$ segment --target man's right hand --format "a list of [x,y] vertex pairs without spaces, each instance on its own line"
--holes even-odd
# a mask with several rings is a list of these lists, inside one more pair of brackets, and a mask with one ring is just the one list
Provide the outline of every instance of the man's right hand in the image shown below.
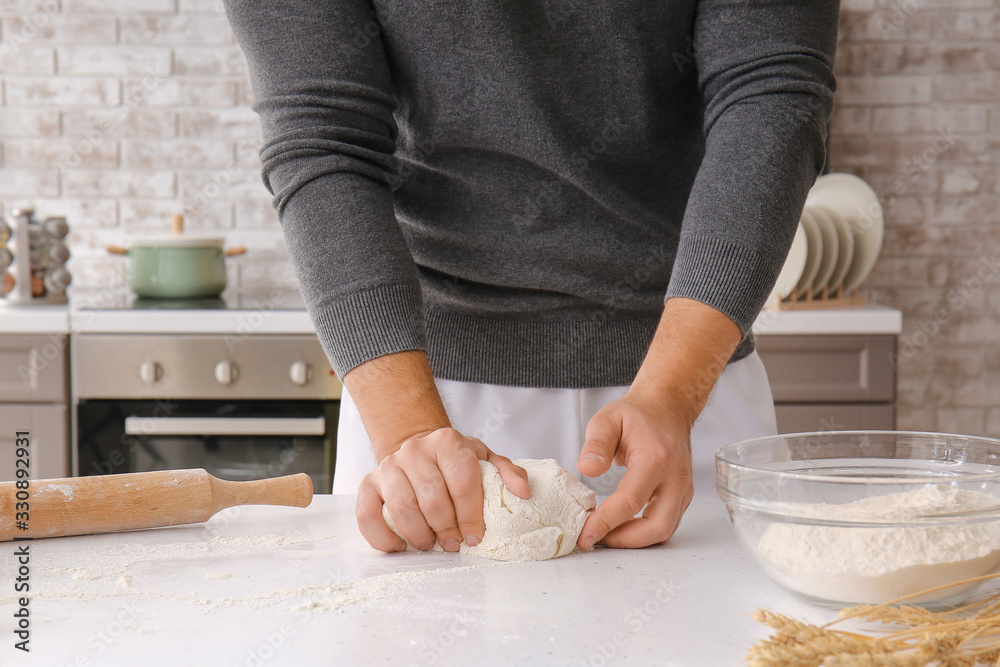
[[462,540],[472,547],[481,541],[484,533],[482,481],[478,460],[486,460],[497,467],[507,488],[519,497],[526,498],[530,495],[526,471],[490,450],[479,439],[467,437],[452,428],[439,394],[425,352],[406,351],[378,357],[360,365],[345,375],[344,383],[353,398],[372,443],[378,467],[364,478],[358,491],[357,520],[363,536],[374,548],[388,552],[405,549],[406,545],[388,527],[380,514],[384,503],[397,528],[410,544],[428,550],[437,540],[446,551],[457,551]]
[[407,545],[386,525],[381,512],[384,503],[398,530],[409,543],[422,550],[430,549],[437,541],[445,551],[456,552],[462,542],[474,547],[482,540],[485,529],[483,517],[483,493],[479,460],[485,460],[496,466],[505,485],[518,497],[527,498],[530,494],[526,472],[508,459],[489,450],[481,440],[465,436],[449,426],[407,438],[395,452],[384,457],[376,469],[365,477],[359,489],[356,514],[359,527],[364,537],[374,548],[387,552],[404,550]]

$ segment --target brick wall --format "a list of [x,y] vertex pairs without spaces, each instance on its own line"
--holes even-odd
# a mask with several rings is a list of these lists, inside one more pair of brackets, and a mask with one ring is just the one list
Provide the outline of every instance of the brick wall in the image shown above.
[[[164,227],[171,213],[186,211],[190,228],[224,230],[232,243],[249,246],[250,254],[230,263],[233,281],[244,285],[293,284],[270,200],[259,179],[256,153],[259,137],[243,58],[215,0],[0,0],[0,207],[31,204],[44,214],[65,213],[72,224],[73,271],[78,285],[104,285],[122,280],[123,261],[103,254],[105,244],[122,242],[126,233]],[[853,172],[870,182],[885,202],[887,230],[883,254],[865,290],[872,300],[902,308],[906,318],[899,368],[899,427],[1000,434],[1000,268],[995,265],[1000,246],[1000,141],[998,12],[995,0],[844,0],[838,61],[839,89],[831,136],[831,169]]]
[[831,170],[853,172],[871,183],[886,207],[886,234],[882,255],[865,288],[871,300],[900,308],[905,313],[898,365],[898,428],[1000,435],[1000,156],[1000,10],[996,0],[843,0],[837,64],[839,86],[831,134]]
[[230,283],[246,286],[295,285],[276,218],[258,173],[259,122],[249,107],[252,101],[245,62],[216,0],[0,0],[0,205],[5,213],[15,206],[32,204],[41,215],[66,214],[71,225],[72,270],[77,287],[124,283],[124,259],[108,256],[103,247],[122,243],[128,233],[168,229],[170,214],[185,213],[191,230],[224,232],[230,245],[247,245],[249,254],[229,261]]

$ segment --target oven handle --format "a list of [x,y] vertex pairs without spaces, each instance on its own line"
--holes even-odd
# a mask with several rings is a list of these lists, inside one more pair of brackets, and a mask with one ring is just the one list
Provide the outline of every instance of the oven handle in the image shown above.
[[168,436],[253,436],[257,435],[282,436],[321,436],[325,434],[326,426],[324,417],[302,418],[239,418],[213,417],[205,418],[128,416],[125,420],[125,433],[129,435]]

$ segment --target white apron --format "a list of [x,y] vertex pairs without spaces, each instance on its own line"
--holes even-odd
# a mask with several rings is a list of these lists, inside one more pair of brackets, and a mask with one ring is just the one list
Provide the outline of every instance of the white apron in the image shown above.
[[[628,386],[581,389],[529,388],[438,380],[436,383],[453,426],[463,434],[479,438],[493,451],[509,458],[554,458],[567,469],[577,474],[576,464],[589,420],[601,407],[625,395]],[[714,478],[714,453],[719,447],[739,440],[776,434],[775,412],[765,369],[757,353],[753,352],[743,359],[728,365],[714,387],[704,411],[695,424],[691,436],[695,483],[711,483]],[[345,388],[341,403],[333,493],[355,494],[362,478],[376,466],[372,447],[354,402]],[[614,465],[607,474],[595,479],[580,477],[599,495],[611,495],[625,469]]]

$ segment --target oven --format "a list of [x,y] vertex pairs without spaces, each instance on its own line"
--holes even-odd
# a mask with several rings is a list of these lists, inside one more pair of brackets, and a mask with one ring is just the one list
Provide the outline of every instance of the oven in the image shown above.
[[303,472],[310,475],[317,493],[330,493],[336,459],[336,434],[341,387],[315,335],[256,335],[237,338],[221,335],[80,334],[73,337],[74,432],[73,475],[109,474],[183,468],[202,468],[220,478],[237,482]]

